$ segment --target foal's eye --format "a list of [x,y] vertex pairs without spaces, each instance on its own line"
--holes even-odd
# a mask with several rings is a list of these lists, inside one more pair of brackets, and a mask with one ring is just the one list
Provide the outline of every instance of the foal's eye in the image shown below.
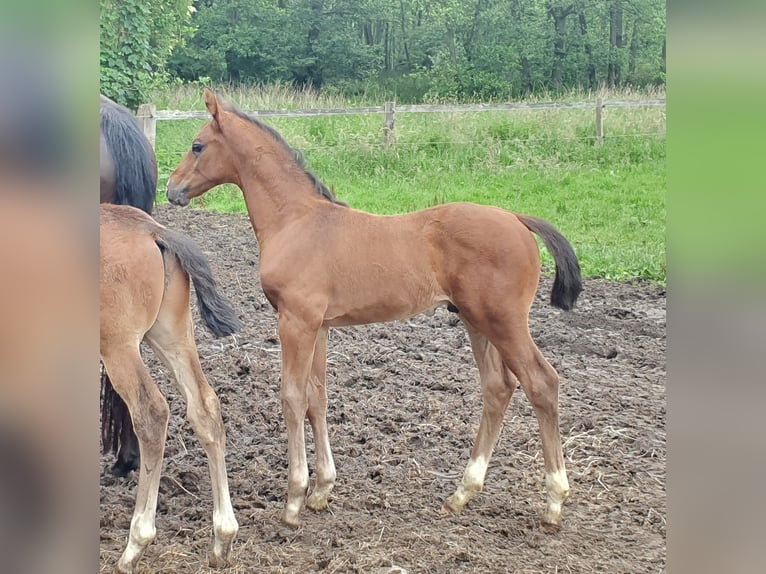
[[202,143],[194,142],[192,146],[192,153],[197,154],[201,153],[204,147]]

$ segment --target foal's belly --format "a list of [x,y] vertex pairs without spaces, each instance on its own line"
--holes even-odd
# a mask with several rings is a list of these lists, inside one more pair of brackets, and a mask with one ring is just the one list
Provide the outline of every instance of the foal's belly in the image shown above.
[[409,301],[398,299],[386,299],[363,305],[351,305],[345,306],[333,305],[329,307],[325,316],[324,325],[336,327],[345,326],[387,322],[406,319],[418,314],[430,312],[440,306],[446,305],[450,302],[446,298],[433,296],[423,300],[413,300]]

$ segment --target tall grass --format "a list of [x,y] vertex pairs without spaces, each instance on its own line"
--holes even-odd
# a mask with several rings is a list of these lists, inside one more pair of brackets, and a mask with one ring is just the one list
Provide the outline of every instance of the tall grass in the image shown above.
[[[188,110],[204,110],[203,88],[208,87],[230,99],[244,110],[287,110],[330,108],[342,108],[383,105],[384,101],[397,99],[395,91],[380,89],[379,84],[373,84],[352,97],[346,96],[331,87],[320,91],[309,86],[297,87],[285,82],[276,82],[264,84],[207,83],[196,81],[184,83],[171,84],[153,90],[150,100],[159,109]],[[525,97],[524,101],[529,103],[552,102],[595,101],[599,96],[606,100],[627,100],[665,98],[664,87],[635,88],[627,86],[618,88],[601,88],[595,90],[576,88],[556,93],[541,90]],[[441,98],[435,98],[424,103],[451,103]]]
[[[400,213],[447,201],[473,201],[542,217],[556,225],[574,244],[585,275],[619,279],[638,277],[665,281],[665,108],[649,108],[606,108],[604,112],[605,140],[602,146],[595,145],[593,109],[564,109],[469,113],[399,113],[396,119],[396,144],[385,148],[382,139],[383,115],[329,116],[298,118],[270,118],[270,122],[293,147],[303,150],[311,170],[354,208],[381,214]],[[169,121],[157,123],[157,148],[161,188],[204,122],[198,121]],[[232,186],[222,186],[194,201],[196,206],[221,211],[246,212],[240,191]],[[245,110],[276,106],[254,106],[225,91],[226,96]],[[200,104],[181,108],[201,108],[201,94],[194,94]],[[546,252],[543,263],[552,263]],[[317,107],[334,107],[324,102]]]
[[292,110],[326,108],[342,108],[349,107],[348,98],[327,91],[320,92],[308,86],[298,88],[284,82],[256,85],[232,84],[219,84],[203,85],[200,81],[181,84],[174,84],[155,90],[152,94],[152,102],[158,109],[191,110],[204,110],[204,87],[208,87],[220,94],[225,94],[230,101],[235,102],[244,110]]

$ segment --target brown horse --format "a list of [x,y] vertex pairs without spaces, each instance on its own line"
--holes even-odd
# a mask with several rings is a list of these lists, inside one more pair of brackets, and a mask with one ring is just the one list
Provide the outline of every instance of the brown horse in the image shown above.
[[242,326],[228,301],[218,293],[206,257],[186,235],[165,228],[141,211],[132,207],[102,205],[100,213],[100,352],[103,363],[116,391],[127,404],[138,439],[141,459],[135,507],[127,546],[116,567],[116,572],[133,573],[145,548],[155,537],[155,514],[169,412],[167,403],[152,379],[139,353],[139,344],[145,339],[171,372],[187,403],[187,416],[208,457],[213,496],[213,542],[209,559],[212,566],[225,565],[238,527],[230,500],[224,456],[225,433],[218,398],[203,374],[195,344],[190,306],[190,277],[194,284],[202,320],[216,336],[230,335]]
[[[136,207],[151,215],[155,201],[157,178],[157,163],[155,154],[149,141],[142,132],[132,111],[101,94],[100,99],[100,202]],[[110,450],[116,454],[116,460],[112,468],[113,475],[126,476],[130,471],[138,469],[139,462],[138,444],[126,405],[115,392],[106,374],[102,374],[102,401],[108,405],[104,410],[106,423],[111,427],[111,441],[103,444],[104,452]]]
[[[168,199],[181,206],[219,184],[233,183],[241,187],[260,250],[260,274],[263,291],[278,313],[278,328],[282,350],[281,395],[288,436],[288,494],[283,519],[289,525],[300,525],[299,514],[305,502],[314,511],[325,508],[336,477],[326,423],[327,397],[325,384],[327,328],[401,319],[444,305],[458,313],[468,331],[479,370],[484,404],[479,430],[461,482],[444,508],[459,513],[471,497],[482,489],[487,467],[517,378],[533,406],[540,426],[548,500],[544,522],[556,528],[560,524],[562,505],[569,493],[559,428],[558,375],[536,347],[528,328],[528,315],[539,281],[541,264],[538,246],[531,232],[538,233],[555,259],[556,273],[551,298],[552,306],[571,310],[581,290],[580,266],[569,242],[546,221],[496,208],[466,203],[448,204],[402,215],[377,216],[346,207],[304,167],[300,156],[271,128],[218,100],[208,89],[204,97],[212,120],[205,124],[168,182]],[[312,424],[317,454],[316,485],[307,500],[309,478],[304,439],[304,417]]]

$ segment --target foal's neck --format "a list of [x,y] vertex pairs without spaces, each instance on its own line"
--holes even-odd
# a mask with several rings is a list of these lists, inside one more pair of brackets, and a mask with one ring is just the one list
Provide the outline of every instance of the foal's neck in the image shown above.
[[239,148],[238,159],[240,184],[251,222],[259,243],[267,241],[268,237],[278,232],[294,221],[309,214],[316,209],[318,202],[327,201],[315,192],[313,183],[302,167],[298,165],[281,144],[259,129],[255,129],[249,132],[244,144]]

